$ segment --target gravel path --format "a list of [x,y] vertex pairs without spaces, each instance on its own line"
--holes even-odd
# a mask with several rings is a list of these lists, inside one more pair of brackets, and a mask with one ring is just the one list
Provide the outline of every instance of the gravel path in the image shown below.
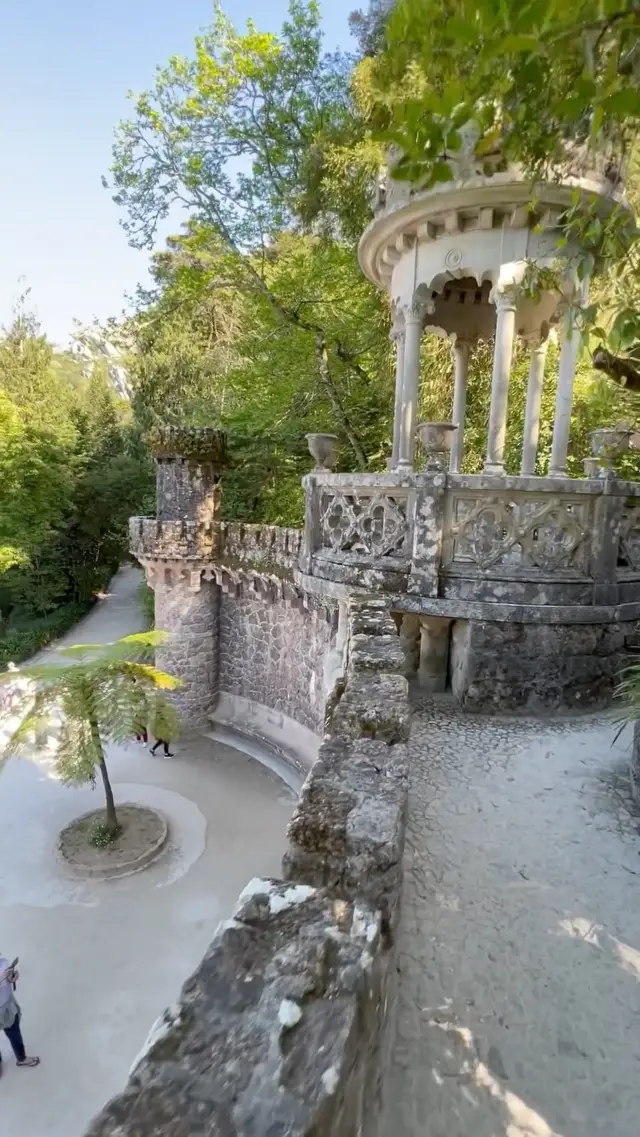
[[445,700],[418,707],[411,738],[412,775],[406,887],[400,941],[400,1009],[384,1134],[407,1137],[631,1137],[640,1130],[640,824],[629,800],[627,767],[630,732],[612,747],[615,730],[607,716],[558,721],[486,719],[464,715]]

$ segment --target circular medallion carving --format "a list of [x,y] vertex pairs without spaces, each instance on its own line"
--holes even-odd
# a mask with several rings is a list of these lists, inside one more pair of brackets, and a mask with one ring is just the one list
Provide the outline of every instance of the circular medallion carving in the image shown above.
[[448,268],[455,269],[459,267],[462,262],[462,250],[455,248],[448,250],[445,259],[445,263]]

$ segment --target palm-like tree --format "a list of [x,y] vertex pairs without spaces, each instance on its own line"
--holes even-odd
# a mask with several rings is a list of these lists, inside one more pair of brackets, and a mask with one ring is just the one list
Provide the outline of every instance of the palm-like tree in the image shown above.
[[[104,744],[122,742],[130,738],[137,724],[147,721],[150,713],[161,718],[170,737],[176,734],[178,723],[177,713],[164,693],[180,687],[180,681],[155,667],[150,661],[153,651],[167,636],[161,632],[148,632],[127,636],[109,645],[81,644],[59,649],[56,654],[64,657],[63,662],[52,662],[20,669],[20,677],[30,681],[30,690],[26,691],[17,711],[21,721],[7,743],[4,758],[33,748],[35,742],[56,723],[60,723],[55,765],[62,780],[71,784],[93,783],[99,770],[104,789],[106,804],[106,826],[112,835],[120,830],[105,757]],[[0,682],[15,682],[15,674],[0,674]]]

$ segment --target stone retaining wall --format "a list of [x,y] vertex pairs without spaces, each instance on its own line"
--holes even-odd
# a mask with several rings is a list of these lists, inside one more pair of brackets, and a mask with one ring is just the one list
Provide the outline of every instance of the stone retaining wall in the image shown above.
[[631,789],[633,797],[637,805],[640,807],[640,721],[636,721],[634,725],[630,771]]
[[220,610],[219,683],[220,690],[279,711],[313,731],[321,734],[325,707],[324,670],[334,632],[335,614],[334,609],[311,599],[309,609],[301,611],[277,600],[268,603],[254,594],[247,592],[237,595],[222,594]]
[[196,973],[185,983],[178,1005],[156,1024],[123,1092],[111,1101],[89,1127],[85,1137],[283,1137],[378,1137],[389,1022],[394,1010],[395,936],[399,913],[407,798],[406,741],[409,729],[408,692],[395,627],[384,606],[374,601],[352,604],[349,615],[349,659],[345,692],[335,711],[318,760],[307,779],[291,825],[282,881],[253,880],[242,893],[233,918],[221,926]]
[[468,710],[511,710],[524,707],[534,712],[542,708],[567,709],[608,705],[625,660],[626,640],[636,629],[636,622],[603,624],[527,624],[456,620],[453,625],[450,654],[451,687],[458,702]]

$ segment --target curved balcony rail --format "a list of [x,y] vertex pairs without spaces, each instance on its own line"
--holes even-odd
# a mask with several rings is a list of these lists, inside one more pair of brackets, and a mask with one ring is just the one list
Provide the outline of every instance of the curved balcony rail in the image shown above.
[[313,474],[304,479],[307,499],[305,538],[300,568],[308,574],[338,583],[452,600],[534,605],[607,605],[640,600],[640,484],[607,478],[580,479],[467,475],[440,472],[402,475]]

